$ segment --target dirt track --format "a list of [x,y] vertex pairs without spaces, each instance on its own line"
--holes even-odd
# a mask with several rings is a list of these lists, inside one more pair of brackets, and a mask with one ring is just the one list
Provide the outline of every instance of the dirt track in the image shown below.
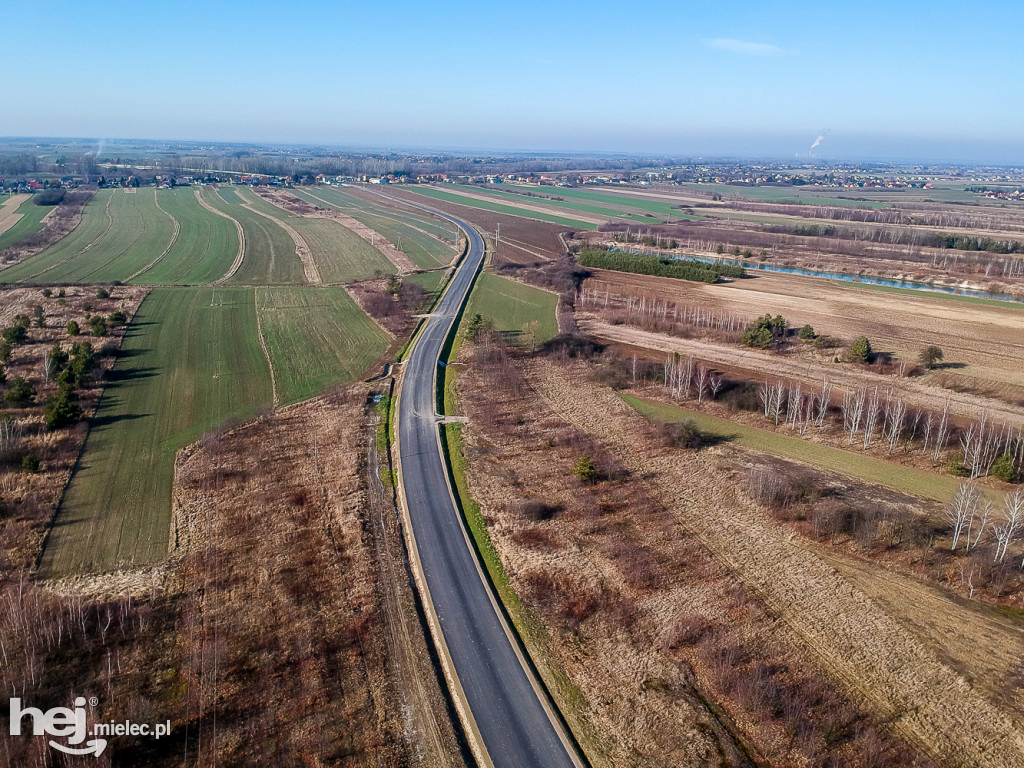
[[713,452],[694,455],[655,455],[638,438],[641,420],[607,388],[589,387],[581,391],[584,370],[565,370],[547,361],[530,368],[531,380],[558,415],[598,440],[632,471],[647,478],[656,497],[753,592],[763,599],[815,662],[831,678],[864,701],[896,731],[920,745],[942,763],[950,766],[1005,768],[1024,766],[1024,738],[1019,709],[1011,712],[1001,708],[910,633],[882,602],[873,600],[825,560],[724,483]]

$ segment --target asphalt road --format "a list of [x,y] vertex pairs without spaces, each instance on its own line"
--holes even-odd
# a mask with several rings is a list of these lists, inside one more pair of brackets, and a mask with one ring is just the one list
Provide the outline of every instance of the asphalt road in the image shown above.
[[397,415],[402,481],[415,541],[431,599],[454,667],[487,752],[496,768],[571,768],[577,764],[559,735],[501,623],[468,544],[461,518],[451,499],[439,445],[435,394],[439,355],[451,325],[465,299],[485,251],[481,237],[468,223],[419,205],[460,226],[469,236],[469,251],[446,292],[427,321],[407,361]]

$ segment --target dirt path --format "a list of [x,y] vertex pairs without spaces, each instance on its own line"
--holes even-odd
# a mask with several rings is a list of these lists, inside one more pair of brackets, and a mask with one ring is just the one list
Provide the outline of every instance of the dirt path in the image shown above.
[[219,285],[227,281],[237,272],[241,265],[244,257],[245,241],[244,232],[240,223],[234,218],[210,205],[202,196],[199,189],[195,189],[194,194],[198,203],[204,208],[214,214],[227,219],[235,225],[239,243],[236,255],[227,273],[212,283],[215,285]]
[[576,312],[576,320],[582,332],[602,341],[643,348],[662,354],[678,353],[684,356],[692,356],[711,364],[749,372],[762,379],[777,377],[801,381],[817,387],[825,377],[837,386],[852,389],[877,386],[883,390],[890,387],[899,392],[911,407],[940,411],[948,397],[951,413],[974,421],[987,411],[996,423],[1004,422],[1017,427],[1024,425],[1024,413],[1001,401],[977,395],[957,392],[931,385],[919,379],[883,376],[849,368],[839,364],[821,363],[805,359],[793,359],[769,353],[655,333],[624,325],[613,325],[588,312]]
[[1010,713],[994,704],[966,679],[907,632],[903,625],[796,537],[721,482],[722,472],[712,451],[700,454],[694,460],[649,452],[640,437],[641,420],[608,389],[591,386],[581,391],[585,373],[542,361],[530,367],[530,379],[558,415],[606,445],[630,471],[645,476],[659,501],[785,623],[794,638],[827,676],[865,702],[888,727],[921,746],[943,764],[965,768],[1017,768],[1024,766],[1024,737],[1019,712]]
[[279,397],[276,385],[276,380],[274,367],[262,329],[261,315],[258,300],[258,293],[259,287],[254,287],[254,302],[258,334],[259,341],[267,362],[272,386],[272,402],[275,409],[279,404]]
[[240,204],[252,212],[273,222],[285,230],[293,242],[296,254],[303,266],[304,278],[308,284],[321,284],[322,280],[318,268],[308,245],[300,234],[292,227],[284,221],[272,215],[259,210],[246,201]]
[[171,238],[168,244],[162,253],[151,262],[141,269],[129,276],[125,281],[129,282],[152,268],[164,258],[174,245],[178,237],[180,230],[180,223],[175,217],[160,206],[156,190],[154,188],[155,206],[171,219],[173,223],[173,230]]

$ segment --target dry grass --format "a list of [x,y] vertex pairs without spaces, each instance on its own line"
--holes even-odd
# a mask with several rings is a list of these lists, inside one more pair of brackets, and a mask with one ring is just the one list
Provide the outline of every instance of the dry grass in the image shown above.
[[[624,454],[586,419],[567,421],[531,388],[536,371],[524,378],[516,363],[492,349],[477,347],[478,357],[460,378],[460,392],[471,422],[465,430],[472,493],[489,522],[489,531],[515,589],[542,619],[552,638],[547,652],[579,689],[582,701],[570,702],[569,718],[595,765],[826,765],[829,758],[843,765],[913,765],[917,757],[896,739],[881,735],[852,701],[834,690],[806,661],[804,647],[737,580],[658,498],[650,468]],[[582,452],[593,457],[601,475],[613,479],[581,486],[570,472]],[[591,388],[578,378],[573,400],[588,400]],[[673,485],[688,490],[692,477],[674,477]]]
[[[582,386],[585,370],[568,370],[551,360],[533,366],[530,377],[557,414],[591,435],[621,459],[628,470],[648,477],[652,495],[669,510],[680,528],[709,549],[718,564],[733,574],[762,602],[801,661],[799,668],[813,667],[901,735],[947,766],[1024,766],[1024,745],[1020,738],[1021,709],[992,701],[982,685],[974,685],[941,655],[935,642],[924,642],[907,629],[908,618],[880,601],[876,602],[822,559],[815,547],[774,522],[764,509],[740,496],[733,483],[723,483],[723,462],[714,449],[699,454],[665,451],[644,435],[646,428],[609,389]],[[959,626],[961,632],[970,634],[975,654],[1003,653],[1020,647],[1020,630],[991,634],[984,622]],[[974,676],[984,676],[984,664],[973,667]],[[878,575],[891,584],[894,577],[886,572]],[[936,610],[952,598],[935,602]]]

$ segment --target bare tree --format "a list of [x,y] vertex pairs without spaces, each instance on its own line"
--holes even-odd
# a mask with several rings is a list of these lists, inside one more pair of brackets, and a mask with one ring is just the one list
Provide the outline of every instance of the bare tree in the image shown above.
[[700,364],[698,364],[696,370],[695,384],[698,398],[698,403],[701,403],[708,388],[708,383],[709,372],[707,368]]
[[724,381],[722,376],[711,375],[709,381],[709,385],[711,392],[712,400],[716,399],[719,392],[720,391]]
[[952,539],[951,550],[956,550],[963,531],[974,518],[981,496],[979,492],[973,483],[961,483],[956,492],[947,510],[947,518],[952,527]]
[[1002,513],[1002,520],[993,527],[996,543],[996,547],[994,560],[1001,563],[1005,558],[1009,547],[1019,535],[1024,525],[1024,490],[1018,489],[1006,496]]

